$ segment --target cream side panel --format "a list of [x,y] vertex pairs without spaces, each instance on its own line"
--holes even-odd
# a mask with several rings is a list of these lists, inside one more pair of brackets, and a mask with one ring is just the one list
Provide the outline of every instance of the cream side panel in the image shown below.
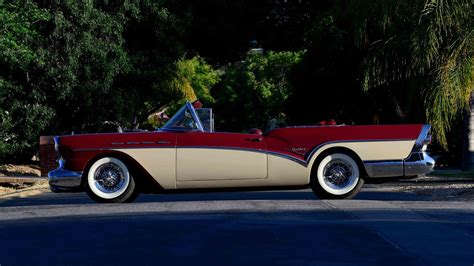
[[142,149],[116,149],[130,156],[136,160],[164,189],[176,189],[176,173],[175,169],[176,163],[176,148],[146,148]]
[[267,155],[264,153],[241,150],[221,149],[193,148],[177,148],[177,181],[184,181],[209,180],[236,179],[265,179],[267,176]]
[[196,188],[228,188],[251,187],[255,187],[266,186],[266,179],[243,179],[239,180],[236,179],[232,180],[211,180],[189,181],[177,181],[177,188],[182,189],[189,188],[187,189]]
[[291,160],[272,155],[268,155],[268,178],[264,179],[245,179],[223,180],[212,180],[190,181],[185,181],[177,180],[177,188],[221,188],[244,187],[253,187],[276,186],[282,186],[305,185],[309,183],[309,171],[306,167]]
[[309,183],[310,170],[305,166],[291,160],[277,156],[272,155],[268,154],[268,186],[305,185]]
[[380,141],[362,142],[358,142],[334,143],[328,144],[319,149],[312,157],[308,165],[312,165],[319,154],[323,152],[327,149],[334,147],[344,147],[352,150],[359,156],[362,161],[377,160],[399,160],[407,158],[411,151],[414,145],[415,140],[408,141]]

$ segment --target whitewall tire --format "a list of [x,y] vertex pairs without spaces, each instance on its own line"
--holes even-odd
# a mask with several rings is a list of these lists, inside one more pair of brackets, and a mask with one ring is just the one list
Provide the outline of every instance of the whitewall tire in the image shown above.
[[135,182],[128,168],[124,162],[114,157],[105,157],[99,159],[92,164],[89,169],[87,175],[87,191],[90,197],[97,202],[114,203],[127,202],[133,200],[136,196],[136,191]]
[[316,162],[311,179],[311,187],[318,197],[324,199],[338,199],[351,198],[359,192],[363,185],[364,181],[361,177],[361,171],[357,162],[350,156],[344,153],[334,153],[323,156]]

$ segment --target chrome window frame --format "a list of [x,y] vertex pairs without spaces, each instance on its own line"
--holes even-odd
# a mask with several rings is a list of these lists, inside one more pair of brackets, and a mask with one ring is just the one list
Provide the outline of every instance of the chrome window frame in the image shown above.
[[195,108],[196,113],[199,118],[199,111],[202,110],[207,111],[209,114],[209,131],[206,130],[202,120],[200,118],[200,121],[202,125],[205,132],[211,132],[209,133],[215,132],[214,121],[214,116],[213,109],[211,108]]

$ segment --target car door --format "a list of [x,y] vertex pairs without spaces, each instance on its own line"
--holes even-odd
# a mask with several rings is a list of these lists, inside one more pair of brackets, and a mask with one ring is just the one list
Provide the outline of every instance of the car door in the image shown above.
[[113,142],[113,150],[118,151],[131,157],[142,167],[165,189],[172,189],[176,188],[176,133],[168,132],[144,132],[142,133],[125,133],[120,135],[122,141],[118,142]]
[[267,178],[267,155],[265,151],[266,146],[263,136],[255,134],[227,133],[215,132],[205,132],[192,131],[177,134],[177,171],[176,173],[177,181],[194,181],[217,180],[261,179]]

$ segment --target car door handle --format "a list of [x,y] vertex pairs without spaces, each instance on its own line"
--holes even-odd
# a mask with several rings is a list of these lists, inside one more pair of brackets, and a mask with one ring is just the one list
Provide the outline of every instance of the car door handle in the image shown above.
[[264,139],[260,137],[258,138],[247,138],[244,140],[254,142],[259,142],[263,140]]

